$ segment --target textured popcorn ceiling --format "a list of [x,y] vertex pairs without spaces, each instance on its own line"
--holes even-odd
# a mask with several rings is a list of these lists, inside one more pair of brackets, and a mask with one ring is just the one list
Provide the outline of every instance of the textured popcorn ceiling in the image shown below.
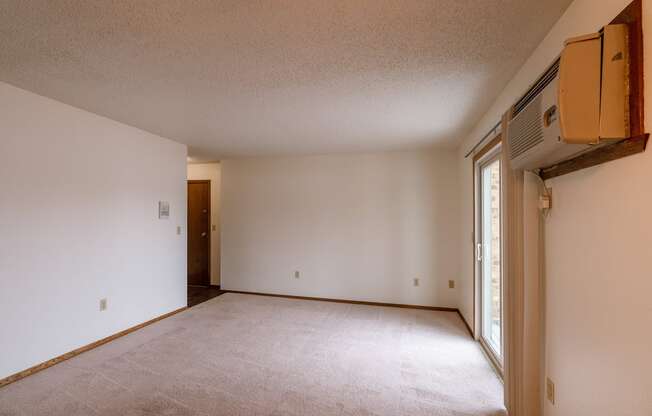
[[190,155],[200,160],[271,154],[296,154],[398,149],[438,144],[449,145],[469,130],[569,4],[570,0],[185,0],[0,0],[0,80],[17,86],[190,145]]

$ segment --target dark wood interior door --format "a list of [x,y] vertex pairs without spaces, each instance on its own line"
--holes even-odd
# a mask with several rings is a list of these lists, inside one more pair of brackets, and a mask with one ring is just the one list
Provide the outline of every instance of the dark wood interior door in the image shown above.
[[188,237],[187,241],[188,247],[188,256],[187,260],[188,272],[188,285],[193,285],[210,286],[210,230],[211,226],[210,187],[210,181],[194,181],[188,181]]

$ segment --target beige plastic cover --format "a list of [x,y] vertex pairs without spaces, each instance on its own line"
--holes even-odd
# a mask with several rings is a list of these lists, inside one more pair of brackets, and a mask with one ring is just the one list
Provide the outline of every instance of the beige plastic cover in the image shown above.
[[601,67],[602,41],[600,33],[593,34],[567,40],[561,56],[559,78],[559,104],[561,139],[567,143],[582,144],[599,143],[600,134]]

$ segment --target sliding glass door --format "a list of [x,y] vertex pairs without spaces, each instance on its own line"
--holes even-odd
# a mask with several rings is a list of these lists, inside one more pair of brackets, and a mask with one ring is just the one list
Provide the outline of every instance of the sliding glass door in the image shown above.
[[477,202],[476,211],[477,278],[479,289],[480,341],[496,364],[502,369],[503,363],[503,302],[501,212],[502,208],[500,145],[476,163]]

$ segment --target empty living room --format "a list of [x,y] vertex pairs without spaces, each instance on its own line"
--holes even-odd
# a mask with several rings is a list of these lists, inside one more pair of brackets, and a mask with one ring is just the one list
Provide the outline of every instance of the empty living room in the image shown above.
[[652,107],[652,0],[0,0],[0,416],[652,416],[652,152],[648,147]]

